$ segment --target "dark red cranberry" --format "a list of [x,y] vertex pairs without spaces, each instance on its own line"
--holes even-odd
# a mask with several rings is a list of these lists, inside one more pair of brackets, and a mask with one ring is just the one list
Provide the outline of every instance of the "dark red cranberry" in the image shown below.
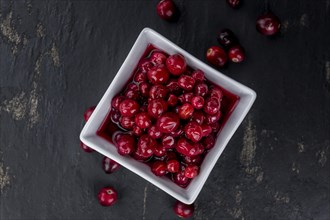
[[173,160],[172,159],[178,160],[178,157],[176,153],[172,151],[168,151],[166,152],[165,161]]
[[195,79],[193,77],[186,75],[181,75],[178,80],[178,86],[183,89],[187,91],[192,91],[194,87],[195,83]]
[[195,80],[197,82],[203,82],[205,79],[205,75],[203,71],[198,69],[194,71],[193,71],[191,75]]
[[261,15],[261,16],[257,18],[256,27],[259,32],[264,35],[269,36],[274,35],[279,32],[281,25],[281,23],[278,17],[272,13],[266,13],[268,14]]
[[102,165],[104,172],[109,174],[112,173],[120,168],[120,165],[115,161],[105,156],[104,157],[102,161]]
[[145,82],[141,82],[139,85],[140,94],[143,96],[147,97],[148,95],[149,97],[149,93],[151,86],[149,83]]
[[190,157],[188,156],[184,156],[183,159],[184,162],[189,165],[189,164],[194,165],[200,165],[202,163],[202,159],[201,155],[197,155],[197,156]]
[[217,113],[220,109],[220,103],[218,99],[214,98],[208,98],[205,102],[204,109],[203,107],[204,112],[208,114],[213,115],[217,114]]
[[134,152],[134,151],[136,147],[135,140],[133,136],[129,134],[121,134],[117,140],[116,143],[117,149],[119,154],[122,155],[128,155]]
[[163,176],[165,175],[167,171],[167,167],[165,162],[159,161],[157,161],[153,163],[151,169],[152,172],[157,176]]
[[160,158],[165,156],[166,154],[166,149],[165,147],[161,145],[157,145],[155,148],[154,153],[155,156],[160,157]]
[[145,153],[144,153],[141,151],[138,150],[136,151],[132,154],[132,157],[136,160],[143,162],[147,162],[153,157],[151,156],[145,157]]
[[119,106],[119,110],[122,116],[132,117],[133,116],[138,113],[139,109],[140,109],[140,105],[135,101],[131,99],[127,99],[123,101],[122,101]]
[[147,78],[146,73],[142,72],[143,71],[139,71],[135,74],[134,79],[134,81],[138,83],[145,82],[146,82]]
[[162,145],[167,149],[175,148],[176,142],[176,141],[172,135],[164,135],[162,138]]
[[227,62],[227,55],[225,51],[221,48],[217,46],[213,46],[207,50],[206,57],[207,61],[213,65],[220,68],[225,66],[225,65]]
[[240,46],[235,46],[231,48],[230,48],[228,52],[228,54],[229,60],[235,63],[239,63],[243,61],[245,58],[245,53],[244,49]]
[[195,94],[203,97],[208,93],[208,86],[204,83],[199,83],[195,86],[194,90]]
[[129,130],[133,129],[134,123],[135,125],[134,118],[132,117],[128,117],[122,116],[120,119],[120,123],[121,127],[127,130]]
[[148,158],[153,155],[156,145],[157,147],[157,142],[152,138],[147,135],[143,135],[139,138],[137,146],[137,150],[143,158]]
[[89,147],[85,144],[82,142],[80,142],[80,146],[85,152],[89,153],[94,152],[94,149],[93,149]]
[[161,138],[163,134],[158,130],[157,126],[153,125],[148,129],[148,135],[152,138],[156,139]]
[[147,72],[147,76],[149,80],[152,84],[164,84],[168,81],[169,77],[169,73],[165,65],[159,65],[154,67]]
[[99,203],[103,206],[112,206],[117,200],[117,192],[111,187],[105,187],[100,190],[98,194],[98,199]]
[[217,134],[219,131],[221,127],[219,123],[214,123],[209,125],[212,127],[213,132]]
[[201,126],[202,130],[202,136],[205,136],[203,137],[210,135],[212,132],[213,131],[211,126],[206,124],[202,124]]
[[205,150],[201,149],[203,147],[197,144],[193,144],[190,142],[185,138],[181,137],[178,141],[176,147],[177,152],[183,155],[188,156],[195,156],[200,154]]
[[127,90],[129,90],[138,91],[139,89],[138,85],[134,83],[131,83],[127,85]]
[[228,49],[238,44],[238,41],[235,35],[232,31],[228,29],[223,29],[218,35],[217,39],[220,45]]
[[185,169],[185,175],[186,177],[191,179],[196,177],[197,176],[199,171],[199,167],[195,165],[188,165]]
[[192,106],[196,109],[200,109],[203,108],[204,104],[204,98],[201,96],[196,96],[192,98],[191,102]]
[[223,92],[221,91],[222,90],[216,87],[211,87],[209,94],[211,98],[215,98],[219,100],[220,101],[222,100],[223,96]]
[[238,8],[241,4],[241,0],[227,0],[228,5],[229,5],[233,8]]
[[168,105],[174,107],[172,106],[176,106],[178,101],[178,97],[172,94],[171,93],[168,97],[167,102]]
[[190,92],[186,92],[188,93],[185,93],[179,96],[178,98],[181,103],[191,103],[192,99],[194,96],[194,94]]
[[154,66],[152,62],[151,63],[148,59],[144,59],[140,61],[139,65],[138,65],[140,70],[145,73],[147,72]]
[[164,113],[167,111],[168,107],[167,102],[162,99],[154,99],[150,101],[148,105],[148,113],[151,117],[158,118]]
[[204,148],[207,150],[209,150],[213,148],[215,143],[215,137],[213,135],[209,135],[205,137],[204,137],[202,141],[203,143]]
[[141,128],[144,129],[150,127],[152,122],[151,123],[151,119],[150,117],[147,113],[143,112],[142,113],[138,113],[135,117],[135,124]]
[[149,58],[151,62],[152,62],[156,65],[165,64],[167,59],[167,55],[166,55],[162,52],[158,51],[154,51],[150,56],[150,58]]
[[205,117],[204,113],[200,111],[194,111],[194,112],[191,118],[191,121],[195,121],[196,122],[200,125],[203,124]]
[[170,79],[166,86],[169,91],[170,92],[177,95],[181,93],[181,89],[178,84],[177,80],[172,78],[173,79]]
[[185,72],[186,70],[186,61],[184,57],[182,55],[178,54],[174,54],[174,55],[169,56],[166,61],[166,65],[168,69],[173,75],[178,76]]
[[126,90],[125,93],[125,97],[129,99],[134,99],[134,100],[138,99],[140,95],[139,91],[137,91],[129,89],[130,90]]
[[120,119],[121,115],[119,111],[115,109],[112,109],[110,115],[111,113],[111,119],[114,123],[118,123]]
[[170,133],[174,131],[178,128],[180,124],[180,120],[176,113],[168,112],[164,114],[159,118],[158,118],[157,122],[157,126],[158,130],[159,130],[163,133]]
[[138,137],[142,135],[144,132],[144,130],[138,126],[134,125],[133,128],[132,132],[133,132],[134,135]]
[[202,128],[197,122],[191,121],[193,122],[190,122],[185,125],[185,129],[184,129],[186,137],[192,141],[194,142],[198,142],[202,137]]
[[111,106],[115,109],[119,110],[119,107],[122,101],[124,101],[126,98],[125,97],[121,95],[118,95],[114,97],[111,102]]
[[145,104],[140,107],[140,112],[147,112],[147,107],[148,107],[147,103],[143,103]]
[[184,103],[183,105],[179,107],[178,112],[180,118],[185,120],[186,119],[190,119],[188,118],[192,117],[194,111],[194,107],[189,103]]
[[179,12],[176,6],[172,0],[161,0],[157,5],[157,14],[163,19],[169,21],[173,21],[177,20]]
[[189,184],[190,180],[189,178],[185,177],[184,172],[185,171],[180,171],[178,172],[173,174],[172,177],[173,182],[182,187],[186,187]]
[[91,106],[93,107],[89,107],[84,113],[84,118],[86,122],[87,122],[90,117],[95,109],[97,107],[95,106]]
[[151,99],[156,99],[160,98],[162,99],[166,97],[168,92],[168,90],[165,86],[161,85],[154,85],[150,88],[149,95]]
[[168,160],[167,163],[166,161],[167,167],[168,172],[172,173],[176,173],[178,172],[180,167],[180,162],[179,164],[178,160],[174,159],[170,159],[172,160]]
[[206,119],[206,123],[208,124],[212,124],[218,122],[221,117],[222,113],[221,115],[221,111],[218,111],[216,114],[212,115],[207,114],[205,118]]
[[182,126],[179,127],[179,128],[169,134],[172,135],[174,137],[178,137],[182,135],[184,132]]

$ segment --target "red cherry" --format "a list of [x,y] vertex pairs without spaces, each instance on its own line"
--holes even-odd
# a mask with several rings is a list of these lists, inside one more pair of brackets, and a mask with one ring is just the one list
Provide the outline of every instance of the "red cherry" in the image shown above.
[[212,46],[207,50],[206,57],[207,61],[213,65],[217,67],[224,67],[227,62],[227,55],[225,51],[221,48],[217,46]]
[[170,94],[167,100],[167,104],[170,106],[172,106],[172,107],[176,105],[178,101],[178,97],[174,96],[176,95]]
[[272,13],[268,13],[263,15],[262,15],[257,19],[256,26],[257,30],[262,34],[268,36],[274,35],[279,32],[281,25],[281,23],[278,17]]
[[220,45],[228,49],[229,48],[238,44],[238,40],[233,32],[229,29],[224,29],[218,34],[217,39]]
[[98,194],[98,199],[99,203],[103,206],[112,206],[117,200],[117,193],[113,188],[109,187],[105,187],[100,190]]
[[154,85],[150,88],[149,95],[151,99],[156,99],[160,98],[162,99],[166,97],[168,92],[168,90],[165,86],[161,85]]
[[128,134],[121,134],[116,141],[116,144],[118,152],[121,155],[128,155],[134,152],[136,146],[135,145],[135,140],[133,136]]
[[174,159],[170,159],[172,160],[168,160],[166,163],[168,172],[172,173],[176,173],[178,172],[180,167],[180,162],[179,164],[178,160]]
[[184,57],[182,55],[178,54],[174,54],[174,55],[169,56],[166,61],[166,65],[169,71],[175,76],[176,76],[180,75],[186,71],[186,61]]
[[167,111],[168,107],[167,102],[162,99],[154,99],[150,101],[148,105],[148,113],[151,117],[158,118],[164,113]]
[[94,152],[94,149],[93,149],[89,147],[85,144],[82,142],[80,142],[80,146],[85,152],[89,153]]
[[200,125],[203,124],[205,117],[204,113],[200,111],[194,111],[194,112],[191,118],[191,121],[195,121],[196,122]]
[[212,124],[218,122],[221,117],[222,113],[221,115],[221,111],[219,111],[214,115],[209,115],[207,114],[205,118],[206,119],[206,123],[208,124]]
[[133,116],[139,111],[140,105],[135,101],[131,99],[127,99],[123,101],[122,101],[119,106],[119,110],[122,116],[132,117]]
[[169,134],[173,136],[173,137],[177,137],[181,136],[184,132],[182,126],[179,127],[179,128],[174,131],[173,131]]
[[169,77],[169,73],[165,66],[163,65],[159,65],[154,67],[147,72],[147,76],[149,80],[152,84],[164,84],[168,81]]
[[185,175],[186,177],[191,179],[196,177],[197,176],[199,171],[199,167],[195,165],[188,165],[185,169]]
[[203,109],[205,113],[212,115],[217,114],[218,111],[219,113],[220,107],[220,103],[218,99],[214,98],[208,98],[205,102]]
[[176,142],[176,141],[172,135],[164,135],[162,138],[162,145],[167,149],[175,148]]
[[157,126],[158,130],[159,130],[163,133],[169,133],[176,130],[179,126],[180,124],[180,120],[176,113],[168,112],[164,114],[159,118],[158,118],[157,122]]
[[172,0],[161,0],[157,5],[157,14],[163,19],[169,21],[175,21],[177,18],[179,13],[177,8]]
[[151,63],[148,59],[144,59],[140,61],[138,66],[141,71],[145,73],[147,72],[154,66],[152,62]]
[[109,174],[112,173],[120,168],[120,165],[115,161],[105,156],[104,156],[102,161],[102,165],[104,172]]
[[153,155],[156,145],[157,147],[157,142],[152,138],[147,135],[143,135],[139,138],[137,146],[137,151],[140,155],[142,157],[146,159]]
[[87,122],[90,117],[95,109],[96,107],[97,106],[94,106],[90,107],[85,111],[84,116],[85,121]]
[[203,82],[205,79],[205,75],[203,71],[198,69],[194,71],[193,71],[191,75],[195,80],[197,82]]
[[213,132],[217,134],[219,131],[221,127],[219,123],[214,123],[209,125],[212,127]]
[[135,74],[134,79],[134,81],[138,83],[145,82],[146,82],[147,76],[145,75],[147,74],[141,71],[139,71]]
[[186,93],[185,93],[179,96],[179,98],[178,98],[181,103],[191,103],[192,99],[194,96],[194,94],[190,92]]
[[173,182],[182,187],[186,187],[189,184],[190,180],[189,178],[185,177],[184,172],[185,171],[180,171],[178,172],[173,174],[172,177]]
[[165,163],[161,161],[157,161],[155,162],[154,162],[151,168],[152,172],[157,176],[163,176],[165,175],[167,171],[167,167]]
[[208,86],[204,83],[199,83],[195,86],[194,90],[195,94],[203,97],[208,93]]
[[135,124],[141,128],[144,129],[150,127],[152,122],[151,121],[151,120],[148,114],[144,112],[140,113],[138,113],[135,117]]
[[209,94],[211,98],[215,98],[219,100],[220,101],[221,101],[223,97],[223,93],[221,89],[213,86],[214,87],[211,87]]
[[117,123],[118,123],[121,117],[121,115],[119,111],[115,109],[112,109],[110,113],[111,118],[112,122]]
[[161,138],[163,134],[158,130],[157,126],[153,125],[148,129],[148,134],[151,138],[156,139]]
[[197,142],[201,140],[203,132],[202,127],[196,122],[192,122],[194,121],[187,123],[184,130],[187,138],[194,142]]
[[177,152],[178,152],[183,155],[188,156],[196,156],[204,152],[204,150],[203,146],[198,143],[193,144],[189,142],[186,138],[181,137],[177,142],[176,148]]
[[194,87],[195,83],[195,79],[193,77],[186,75],[181,75],[178,80],[178,86],[183,89],[187,91],[192,91]]
[[166,154],[166,148],[163,146],[159,145],[155,147],[154,154],[155,156],[160,157],[160,158],[165,156]]
[[192,98],[191,102],[192,106],[196,109],[200,109],[203,108],[204,104],[204,98],[201,96],[196,96]]
[[115,109],[119,110],[119,107],[122,101],[124,101],[126,98],[124,96],[118,95],[114,97],[111,102],[111,106]]
[[229,5],[233,8],[238,8],[240,6],[241,2],[241,0],[227,0],[228,5]]
[[188,156],[184,156],[183,158],[183,162],[189,165],[200,165],[202,163],[203,157],[202,159],[201,155],[197,155],[197,156],[190,157]]
[[149,83],[145,82],[141,82],[139,85],[140,94],[143,96],[147,97],[148,95],[149,97],[149,93],[151,86]]
[[207,150],[209,150],[213,148],[215,143],[215,137],[213,135],[209,135],[205,137],[204,137],[202,141],[203,143],[204,148]]
[[136,90],[138,91],[129,89],[125,91],[125,97],[129,99],[135,99],[135,100],[139,98],[140,94],[138,90]]
[[173,79],[169,79],[169,81],[166,86],[166,87],[169,91],[170,92],[177,95],[181,93],[181,89],[178,84],[177,80],[172,78]]
[[194,111],[194,107],[189,103],[184,103],[180,108],[179,106],[178,113],[181,119],[188,119],[192,116]]
[[202,132],[202,136],[205,136],[203,137],[210,135],[212,132],[212,127],[210,125],[204,124],[202,126],[201,124]]
[[165,64],[167,59],[167,55],[166,55],[162,52],[158,51],[154,51],[150,56],[150,61],[154,63],[155,65],[164,64]]
[[172,151],[168,151],[166,152],[165,161],[173,160],[172,159],[178,160],[178,157],[176,153]]
[[144,132],[144,130],[138,126],[134,125],[133,128],[133,130],[132,131],[135,136],[140,137]]
[[134,123],[135,125],[134,118],[132,117],[128,117],[122,116],[120,119],[120,123],[121,127],[127,130],[129,130],[133,129]]
[[228,52],[228,54],[229,60],[235,63],[239,63],[243,61],[245,58],[245,54],[244,49],[240,46],[235,46],[231,48],[230,48]]

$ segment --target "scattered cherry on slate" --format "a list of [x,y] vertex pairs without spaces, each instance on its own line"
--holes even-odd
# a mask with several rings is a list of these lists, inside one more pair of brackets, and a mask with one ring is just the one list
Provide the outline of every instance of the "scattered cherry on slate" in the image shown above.
[[89,147],[85,144],[82,142],[80,142],[80,146],[85,152],[89,153],[94,152],[94,149],[93,149]]
[[217,39],[220,45],[227,49],[238,44],[239,43],[238,40],[233,32],[229,29],[225,29],[221,31],[220,32],[217,37]]
[[206,57],[207,61],[213,65],[214,66],[220,68],[224,67],[227,62],[228,58],[227,57],[227,53],[221,48],[217,46],[212,46],[207,50]]
[[228,5],[229,5],[233,8],[238,8],[241,4],[241,0],[227,0]]
[[161,0],[157,5],[157,14],[163,19],[172,22],[177,20],[179,15],[179,12],[175,4],[172,0]]
[[242,46],[236,45],[238,46],[235,46],[229,49],[228,54],[229,60],[235,63],[239,63],[243,61],[244,61],[245,57],[245,52]]
[[274,35],[279,32],[281,25],[281,23],[278,17],[272,13],[270,12],[268,13],[267,13],[258,17],[257,19],[256,26],[257,30],[262,34],[267,36],[271,36]]
[[183,203],[179,201],[177,201],[174,206],[173,208],[175,213],[177,213],[175,214],[182,218],[188,218],[192,216],[194,212],[194,206],[193,204],[189,205]]
[[109,174],[112,173],[120,168],[120,165],[115,161],[105,156],[104,157],[102,161],[102,165],[104,172]]
[[87,122],[90,117],[95,109],[97,107],[95,106],[91,106],[93,107],[89,107],[84,113],[84,118],[86,122]]
[[103,206],[112,206],[117,200],[117,192],[111,187],[105,187],[100,190],[98,194],[98,199],[99,203]]

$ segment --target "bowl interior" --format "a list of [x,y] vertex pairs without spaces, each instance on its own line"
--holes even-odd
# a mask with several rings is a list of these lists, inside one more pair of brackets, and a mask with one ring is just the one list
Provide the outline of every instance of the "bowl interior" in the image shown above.
[[[244,118],[254,102],[256,95],[254,91],[222,74],[200,61],[159,34],[149,28],[145,28],[140,34],[123,64],[104,95],[98,104],[92,115],[84,127],[80,135],[80,139],[90,147],[110,158],[115,160],[119,163],[163,190],[177,199],[187,204],[194,202],[217,160],[220,156],[228,142]],[[113,97],[120,92],[127,82],[134,70],[144,52],[149,44],[153,44],[156,47],[170,54],[179,53],[185,57],[188,65],[195,69],[200,69],[205,72],[206,78],[230,92],[240,97],[240,99],[235,109],[231,114],[226,123],[219,134],[214,147],[205,157],[200,169],[200,174],[195,178],[191,182],[185,189],[178,186],[166,177],[157,177],[151,171],[149,166],[130,157],[124,157],[118,154],[116,148],[110,143],[96,134],[102,123],[110,110],[110,103]]]

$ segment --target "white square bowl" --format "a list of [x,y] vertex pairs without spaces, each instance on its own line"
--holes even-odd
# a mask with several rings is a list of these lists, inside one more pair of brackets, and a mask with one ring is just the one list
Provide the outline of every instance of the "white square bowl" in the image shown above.
[[[249,88],[226,76],[205,64],[167,39],[151,29],[145,28],[141,32],[124,62],[91,116],[81,132],[80,137],[81,141],[100,153],[116,161],[128,169],[155,185],[183,203],[190,204],[194,202],[201,190],[212,169],[232,136],[239,126],[251,107],[256,97],[256,93]],[[178,186],[167,177],[157,177],[151,171],[149,166],[134,159],[128,156],[125,157],[118,154],[115,146],[96,134],[102,123],[105,119],[110,110],[110,103],[113,97],[121,91],[130,77],[149,44],[151,44],[169,54],[180,53],[185,57],[187,64],[194,69],[199,69],[205,72],[206,78],[216,84],[239,97],[239,102],[219,134],[214,147],[205,157],[201,166],[199,175],[191,181],[189,185],[185,188]]]

